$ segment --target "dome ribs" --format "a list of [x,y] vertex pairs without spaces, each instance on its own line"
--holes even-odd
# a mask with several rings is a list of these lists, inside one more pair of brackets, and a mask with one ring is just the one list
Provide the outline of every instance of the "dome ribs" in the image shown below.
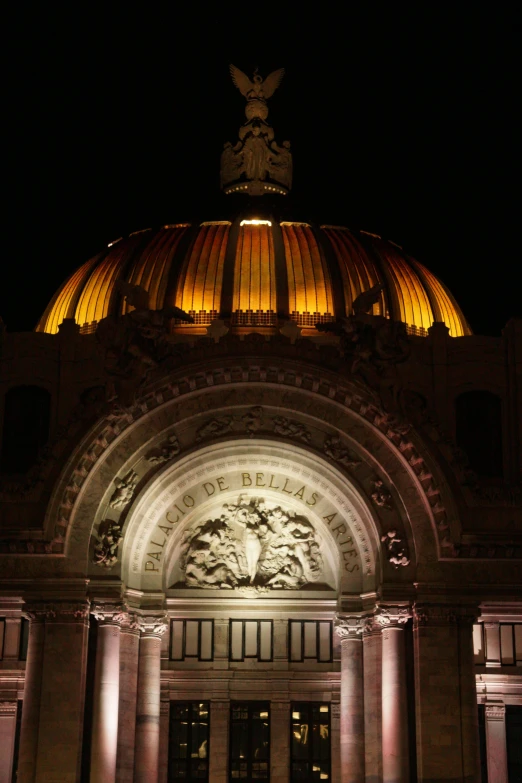
[[[384,282],[383,277],[378,271],[371,259],[348,229],[329,227],[325,227],[321,229],[327,237],[335,254],[341,273],[345,295],[345,311],[342,316],[351,314],[353,302],[358,295],[369,289],[377,283]],[[386,310],[384,296],[380,305],[374,307],[373,314],[384,314]]]
[[335,319],[346,317],[347,309],[345,294],[345,288],[341,269],[336,257],[330,238],[326,232],[316,226],[312,226],[312,231],[317,244],[321,249],[324,256],[326,266],[331,285],[333,313]]
[[286,319],[290,316],[289,295],[289,287],[288,274],[286,262],[284,242],[281,224],[271,217],[274,248],[274,264],[276,284],[276,305],[278,318]]
[[331,320],[333,316],[333,301],[330,276],[321,246],[317,241],[311,227],[307,225],[282,224],[281,228],[283,235],[289,287],[289,304],[290,316],[302,327],[314,327],[318,321]]
[[224,262],[230,225],[217,224],[200,226],[193,242],[185,264],[178,281],[175,305],[186,311],[194,317],[196,325],[209,325],[211,321],[217,317],[220,307]]
[[83,264],[71,274],[58,290],[47,307],[36,328],[35,331],[56,334],[60,325],[65,318],[74,318],[76,306],[81,293],[84,282],[90,274],[92,269],[101,258],[105,257],[109,253],[109,248],[103,253],[99,254]]
[[233,291],[232,316],[234,325],[275,326],[276,316],[275,268],[274,249],[271,227],[266,225],[245,225],[239,227],[239,231],[235,259]]
[[[133,255],[132,264],[125,278],[129,283],[143,287],[149,294],[149,304],[151,309],[159,309],[163,308],[169,271],[177,245],[186,228],[177,228],[161,229],[149,238],[141,253],[137,248]],[[121,301],[121,311],[124,315],[132,309],[126,302]]]

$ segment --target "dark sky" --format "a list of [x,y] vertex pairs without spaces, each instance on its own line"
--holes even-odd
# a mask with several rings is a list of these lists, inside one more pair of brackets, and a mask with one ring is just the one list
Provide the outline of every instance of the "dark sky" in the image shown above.
[[219,158],[224,140],[236,140],[245,102],[229,78],[230,61],[250,74],[256,65],[264,76],[277,67],[287,68],[283,84],[270,102],[270,118],[279,141],[291,139],[294,156],[294,185],[290,211],[294,219],[332,223],[372,231],[397,242],[435,272],[454,292],[475,332],[497,335],[511,315],[520,314],[521,270],[519,243],[520,201],[520,21],[505,10],[478,11],[478,4],[464,4],[460,11],[443,4],[355,4],[317,3],[313,16],[306,16],[305,5],[250,4],[249,12],[240,4],[155,4],[151,13],[146,4],[94,3],[55,9],[50,5],[19,8],[7,24],[10,67],[4,72],[7,142],[4,152],[7,164],[6,254],[3,261],[0,312],[10,331],[32,328],[58,285],[75,268],[115,238],[135,230],[170,222],[225,218],[238,201],[219,195]]

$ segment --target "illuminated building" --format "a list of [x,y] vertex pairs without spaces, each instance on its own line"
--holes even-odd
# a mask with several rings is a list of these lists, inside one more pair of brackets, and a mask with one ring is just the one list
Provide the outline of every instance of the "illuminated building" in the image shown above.
[[508,742],[520,719],[522,700],[522,558],[520,466],[522,324],[511,319],[500,338],[473,336],[457,303],[442,282],[401,248],[375,234],[334,226],[280,220],[276,207],[246,207],[234,193],[251,185],[230,184],[231,220],[170,225],[139,231],[115,241],[74,272],[55,294],[33,334],[2,333],[2,461],[0,549],[0,780],[39,783],[265,780],[274,783],[321,780],[337,783],[480,780],[480,745],[491,783],[507,780]]

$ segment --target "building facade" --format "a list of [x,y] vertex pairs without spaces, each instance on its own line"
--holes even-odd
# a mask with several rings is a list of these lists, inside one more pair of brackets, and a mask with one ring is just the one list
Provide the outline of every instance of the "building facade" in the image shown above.
[[75,272],[52,299],[34,333],[1,334],[2,475],[0,501],[0,714],[2,783],[232,781],[361,783],[505,780],[521,773],[516,741],[522,706],[521,358],[522,322],[511,320],[500,338],[473,336],[453,297],[433,274],[381,237],[337,227],[285,222],[247,210],[228,221],[166,226],[118,240]]

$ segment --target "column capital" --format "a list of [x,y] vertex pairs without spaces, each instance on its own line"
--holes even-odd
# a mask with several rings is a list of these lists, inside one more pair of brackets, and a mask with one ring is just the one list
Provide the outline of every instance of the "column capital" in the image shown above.
[[335,621],[335,631],[341,640],[352,639],[356,639],[361,637],[367,617],[366,615],[351,615],[337,614]]
[[414,627],[431,626],[443,626],[461,624],[467,624],[471,625],[476,622],[480,613],[479,607],[468,605],[435,604],[419,603],[415,603],[413,609]]
[[485,704],[485,712],[486,720],[491,721],[505,721],[505,704]]
[[375,623],[383,629],[385,628],[396,627],[398,628],[404,626],[412,616],[411,608],[407,604],[401,605],[394,605],[382,604],[376,609],[375,616]]
[[168,625],[168,620],[167,616],[163,614],[159,615],[145,615],[137,614],[136,617],[137,624],[142,637],[151,637],[160,638],[167,631]]
[[99,625],[113,625],[120,626],[127,620],[127,614],[125,605],[118,603],[95,602],[91,604],[91,613],[98,622]]

